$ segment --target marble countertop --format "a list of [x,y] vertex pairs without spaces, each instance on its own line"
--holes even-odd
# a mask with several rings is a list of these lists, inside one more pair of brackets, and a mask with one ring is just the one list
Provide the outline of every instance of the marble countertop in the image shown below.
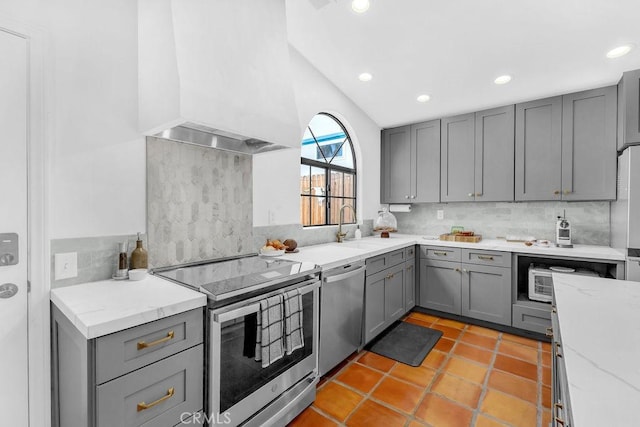
[[562,345],[561,352],[564,358],[574,425],[582,427],[595,426],[629,426],[638,424],[637,408],[640,398],[640,282],[606,279],[553,273],[554,291]]
[[51,290],[51,300],[87,339],[95,338],[193,309],[207,305],[207,295],[189,289],[155,276],[148,275],[145,279],[138,281],[122,280],[124,281],[106,280],[55,289]]
[[392,233],[390,238],[383,239],[377,236],[366,237],[359,240],[348,240],[343,243],[335,242],[304,247],[300,247],[298,253],[285,254],[283,258],[293,260],[314,262],[325,270],[351,262],[355,262],[393,250],[416,244],[422,245],[479,249],[527,254],[546,255],[552,257],[563,257],[575,259],[592,259],[616,261],[625,261],[625,256],[623,251],[604,246],[586,245],[576,245],[572,248],[526,246],[523,242],[508,242],[504,240],[493,240],[489,239],[476,243],[452,242],[428,239],[420,235],[413,235]]

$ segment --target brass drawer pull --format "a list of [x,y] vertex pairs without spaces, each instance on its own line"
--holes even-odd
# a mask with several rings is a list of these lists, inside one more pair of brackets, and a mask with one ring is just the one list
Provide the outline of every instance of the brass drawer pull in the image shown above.
[[147,404],[145,402],[141,402],[137,404],[137,412],[140,412],[151,408],[169,399],[174,396],[175,390],[173,387],[167,390],[167,394],[166,395],[151,403]]
[[412,270],[413,269],[413,265],[409,265],[408,267],[407,265],[407,270]]
[[556,350],[556,356],[561,358],[563,357],[561,353],[560,352],[561,347],[560,343],[555,342]]
[[174,331],[172,330],[170,331],[169,331],[166,337],[162,338],[150,343],[146,343],[145,341],[139,341],[137,344],[137,349],[140,350],[158,345],[169,341],[174,338]]
[[386,279],[392,279],[394,276],[394,274],[388,274],[386,277]]
[[560,403],[554,403],[554,418],[556,422],[556,423],[560,424],[564,426],[565,425],[565,421],[561,418],[558,415],[558,411],[559,409],[563,409],[563,405]]
[[447,256],[447,252],[443,251],[435,251],[433,252],[436,256],[437,255]]
[[552,193],[555,195],[557,195],[561,194],[561,191],[560,190],[556,190]]
[[461,271],[460,268],[454,268],[455,273],[456,272],[460,272]]
[[547,327],[546,330],[545,335],[549,337],[553,337],[553,331],[552,327]]
[[488,260],[493,261],[494,259],[494,257],[493,256],[479,255],[478,254],[478,258],[484,260]]

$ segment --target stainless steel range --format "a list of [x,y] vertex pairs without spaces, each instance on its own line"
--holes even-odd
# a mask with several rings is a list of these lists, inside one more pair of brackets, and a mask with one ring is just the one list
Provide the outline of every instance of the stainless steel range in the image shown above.
[[[317,367],[319,315],[319,268],[313,264],[252,255],[244,257],[154,270],[154,274],[208,294],[207,330],[208,342],[206,381],[208,385],[206,415],[209,424],[260,426],[269,425],[284,425],[315,400],[315,388],[318,380]],[[290,335],[286,328],[293,319],[301,326]],[[274,341],[280,347],[279,338],[284,344],[281,355],[274,351]],[[296,347],[289,344],[291,336],[297,336],[300,341]],[[266,341],[264,332],[273,333]],[[282,301],[282,305],[274,305],[274,301]]]

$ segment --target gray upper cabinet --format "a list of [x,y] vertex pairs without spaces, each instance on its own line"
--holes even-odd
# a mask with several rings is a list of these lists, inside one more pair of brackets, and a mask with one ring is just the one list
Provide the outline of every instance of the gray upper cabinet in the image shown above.
[[618,141],[617,146],[618,150],[622,150],[627,145],[640,143],[640,69],[623,73],[623,76],[618,85],[618,108],[619,112],[618,119]]
[[411,201],[420,203],[440,201],[440,155],[441,125],[440,120],[432,120],[432,121],[416,124],[411,126],[411,157],[413,160],[411,163],[412,177],[416,177],[412,180],[413,187],[410,195]]
[[563,96],[562,159],[562,200],[614,200],[616,196],[617,155],[616,150],[617,93],[616,85]]
[[475,177],[474,172],[475,155],[474,150],[475,114],[471,113],[442,119],[441,126],[442,131],[441,138],[441,187],[440,194],[442,202],[454,202],[474,200],[475,192],[474,181]]
[[411,195],[411,149],[410,126],[404,126],[397,128],[387,129],[382,132],[382,171],[383,181],[381,191],[381,203],[406,203]]
[[440,119],[408,126],[387,129],[382,132],[382,176],[381,203],[440,202]]
[[515,171],[515,200],[560,200],[561,180],[560,169],[561,165],[562,111],[562,97],[559,96],[516,105]]
[[475,113],[475,176],[474,195],[476,201],[514,201],[514,132],[515,122],[514,105],[502,107]]

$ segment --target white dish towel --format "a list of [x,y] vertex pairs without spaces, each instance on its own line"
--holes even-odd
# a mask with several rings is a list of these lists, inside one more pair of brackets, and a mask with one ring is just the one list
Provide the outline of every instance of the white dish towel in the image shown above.
[[284,293],[284,306],[285,322],[284,326],[285,348],[286,354],[289,355],[297,349],[304,347],[303,318],[302,297],[298,288]]
[[267,367],[284,356],[284,352],[283,343],[284,339],[283,334],[284,327],[283,322],[284,317],[283,302],[283,295],[279,294],[260,301],[260,311],[257,317],[256,345],[255,358],[256,361],[261,361],[263,369]]

